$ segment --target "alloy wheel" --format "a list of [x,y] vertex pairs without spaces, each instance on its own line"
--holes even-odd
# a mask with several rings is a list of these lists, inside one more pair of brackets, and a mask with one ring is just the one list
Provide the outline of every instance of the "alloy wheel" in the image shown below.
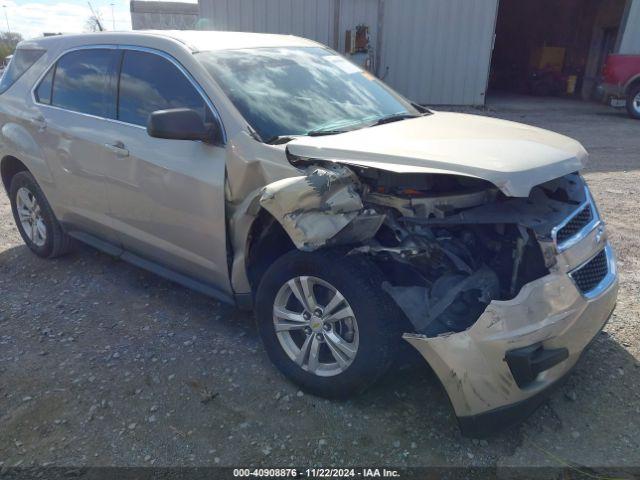
[[45,245],[47,238],[47,231],[42,214],[41,208],[34,194],[27,187],[22,187],[18,189],[16,196],[16,204],[18,216],[23,230],[31,242],[40,248]]
[[325,377],[337,375],[345,371],[354,360],[358,350],[359,339],[357,322],[353,310],[343,295],[331,284],[319,278],[310,276],[299,276],[291,279],[282,286],[276,295],[273,308],[273,319],[276,335],[282,348],[288,356],[304,370],[315,375]]

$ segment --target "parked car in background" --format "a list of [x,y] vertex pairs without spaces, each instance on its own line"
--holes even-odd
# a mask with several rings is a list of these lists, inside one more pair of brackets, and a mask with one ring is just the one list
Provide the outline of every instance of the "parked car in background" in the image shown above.
[[539,128],[481,116],[433,111],[408,101],[369,73],[325,46],[293,36],[197,31],[63,35],[21,43],[0,85],[0,170],[19,232],[29,249],[45,259],[63,255],[76,239],[208,295],[254,311],[267,354],[284,375],[310,393],[334,398],[359,394],[387,371],[404,339],[426,359],[445,387],[465,433],[479,437],[521,419],[541,402],[546,391],[566,376],[608,319],[616,303],[618,284],[615,261],[604,224],[580,171],[589,155],[577,141]]
[[606,102],[615,107],[626,107],[628,114],[633,118],[640,119],[640,55],[628,55],[612,54],[608,56],[602,71],[603,78],[603,82],[600,87]]

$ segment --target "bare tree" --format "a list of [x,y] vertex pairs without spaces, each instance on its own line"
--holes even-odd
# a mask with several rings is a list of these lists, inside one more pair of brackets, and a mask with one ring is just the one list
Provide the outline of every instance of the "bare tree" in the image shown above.
[[90,1],[87,2],[87,3],[91,12],[91,16],[87,19],[86,24],[87,29],[92,32],[103,31],[105,30],[103,26],[104,25],[103,20],[101,14],[94,9]]
[[93,14],[86,19],[85,27],[87,31],[94,32],[103,31],[103,26],[102,20],[100,14]]

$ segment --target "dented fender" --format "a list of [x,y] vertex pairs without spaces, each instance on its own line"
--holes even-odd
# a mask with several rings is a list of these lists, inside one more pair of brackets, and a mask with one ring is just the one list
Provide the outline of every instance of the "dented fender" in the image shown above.
[[226,218],[229,239],[233,256],[230,267],[231,284],[235,294],[246,294],[252,291],[246,272],[246,260],[249,232],[260,210],[259,197],[264,186],[282,179],[300,175],[300,171],[287,161],[283,146],[272,146],[259,143],[246,132],[241,132],[228,141],[226,152],[226,180],[225,184]]
[[358,191],[359,182],[353,171],[341,166],[334,166],[329,168],[317,167],[309,167],[303,175],[281,180],[266,186],[261,193],[259,202],[283,227],[297,248],[304,251],[311,251],[326,245],[333,245],[363,241],[373,236],[382,224],[384,216],[365,210],[361,197]]
[[244,131],[229,142],[226,162],[227,176],[225,197],[227,201],[227,220],[233,252],[233,258],[230,268],[233,288],[236,293],[245,293],[251,291],[246,271],[248,237],[252,226],[262,208],[278,221],[298,249],[305,251],[310,251],[326,246],[361,242],[373,237],[383,223],[385,217],[364,207],[359,191],[360,183],[356,175],[348,167],[336,165],[328,167],[312,166],[305,169],[297,169],[287,161],[284,146],[259,144]]

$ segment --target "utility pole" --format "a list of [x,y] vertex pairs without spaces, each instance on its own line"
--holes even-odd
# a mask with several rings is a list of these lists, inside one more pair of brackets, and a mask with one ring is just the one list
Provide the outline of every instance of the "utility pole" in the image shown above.
[[7,26],[7,30],[10,35],[11,33],[7,12],[7,7],[6,5],[2,5],[4,12],[6,22]]
[[93,8],[92,4],[88,0],[88,5],[93,16],[94,17],[99,30],[101,32],[105,30],[100,19],[100,18],[96,12]]
[[114,3],[109,4],[111,5],[112,21],[112,30],[115,31],[115,24],[114,7]]

